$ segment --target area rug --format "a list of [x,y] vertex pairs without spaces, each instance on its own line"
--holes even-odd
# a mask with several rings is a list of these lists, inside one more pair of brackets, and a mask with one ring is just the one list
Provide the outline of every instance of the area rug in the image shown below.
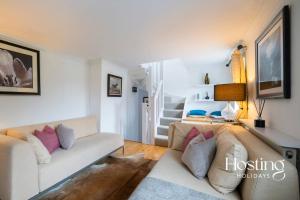
[[54,189],[41,196],[39,199],[46,200],[126,200],[142,180],[150,171],[157,161],[143,159],[143,154],[136,154],[136,155],[125,157],[109,157],[103,162],[92,166],[83,171],[75,177],[71,179]]

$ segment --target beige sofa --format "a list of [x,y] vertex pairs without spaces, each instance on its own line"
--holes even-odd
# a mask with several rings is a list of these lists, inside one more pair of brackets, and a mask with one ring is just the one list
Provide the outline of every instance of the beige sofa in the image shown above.
[[[275,173],[270,169],[263,171],[251,171],[246,173],[249,177],[244,179],[238,188],[238,189],[231,193],[224,195],[215,190],[210,184],[207,178],[200,180],[193,176],[181,161],[182,151],[180,150],[182,141],[185,137],[188,131],[194,126],[198,129],[203,131],[213,129],[217,135],[226,129],[230,129],[230,132],[235,135],[238,140],[244,145],[248,152],[248,160],[255,160],[261,158],[270,161],[275,161],[284,159],[283,157],[255,136],[242,127],[240,126],[225,126],[217,124],[213,125],[185,124],[176,122],[175,124],[171,124],[169,130],[169,146],[170,148],[167,152],[158,162],[153,169],[147,176],[180,185],[198,192],[204,193],[217,198],[235,200],[239,199],[252,200],[280,200],[284,199],[295,200],[299,200],[299,190],[297,170],[292,164],[285,160],[284,172],[286,176],[284,180],[278,182],[273,180],[272,178],[254,178],[253,174],[262,174]],[[133,195],[134,197],[138,191],[143,191],[139,187]],[[143,187],[143,183],[139,186]]]
[[[96,119],[93,117],[84,117],[75,119],[59,121],[42,124],[26,126],[2,130],[0,136],[0,200],[24,200],[32,197],[38,194],[98,160],[108,155],[118,149],[124,146],[124,142],[123,138],[120,134],[104,133],[97,133]],[[51,162],[47,164],[38,164],[35,155],[31,146],[24,138],[26,134],[30,134],[36,129],[42,129],[46,124],[55,127],[61,122],[74,130],[76,141],[70,150],[57,149],[52,155]]]

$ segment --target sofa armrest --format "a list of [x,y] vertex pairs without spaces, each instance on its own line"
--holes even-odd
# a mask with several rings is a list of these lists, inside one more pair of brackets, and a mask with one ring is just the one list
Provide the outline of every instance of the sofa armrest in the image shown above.
[[3,135],[0,135],[0,200],[20,200],[27,199],[39,193],[38,178],[38,166],[36,158],[32,148],[27,142],[11,137]]

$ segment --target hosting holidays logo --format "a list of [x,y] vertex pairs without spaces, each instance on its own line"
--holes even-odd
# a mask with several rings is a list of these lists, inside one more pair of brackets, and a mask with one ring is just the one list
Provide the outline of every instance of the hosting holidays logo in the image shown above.
[[284,180],[286,176],[285,171],[285,160],[269,161],[262,158],[256,159],[257,160],[242,161],[235,159],[237,158],[230,159],[226,156],[226,170],[233,171],[242,171],[247,170],[247,173],[243,174],[238,174],[239,177],[246,178],[271,178],[275,181],[280,181]]

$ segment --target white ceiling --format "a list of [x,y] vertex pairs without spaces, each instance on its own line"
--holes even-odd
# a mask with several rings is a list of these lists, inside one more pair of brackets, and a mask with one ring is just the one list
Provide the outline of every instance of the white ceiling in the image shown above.
[[246,32],[248,27],[258,13],[261,6],[267,0],[25,0],[0,0],[0,33],[21,40],[58,52],[86,58],[104,58],[118,63],[128,67],[134,67],[142,63],[173,58],[182,58],[191,63],[205,63],[221,61],[225,61],[228,52],[243,36]]

